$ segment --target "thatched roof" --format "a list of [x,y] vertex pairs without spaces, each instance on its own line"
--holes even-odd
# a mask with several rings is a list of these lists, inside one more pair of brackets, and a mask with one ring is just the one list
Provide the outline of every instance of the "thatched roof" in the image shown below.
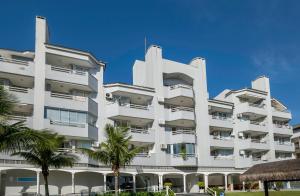
[[263,181],[290,180],[300,180],[300,159],[292,159],[294,160],[289,160],[279,161],[267,163],[259,164],[255,165],[250,168],[240,176],[241,181],[256,181],[260,180]]

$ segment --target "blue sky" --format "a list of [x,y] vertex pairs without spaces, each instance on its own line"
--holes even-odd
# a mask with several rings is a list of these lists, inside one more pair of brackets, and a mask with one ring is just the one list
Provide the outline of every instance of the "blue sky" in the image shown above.
[[0,13],[1,22],[0,33],[0,48],[7,48],[21,50],[34,50],[34,19],[36,15],[41,15],[47,18],[50,28],[50,42],[89,51],[90,51],[98,58],[109,63],[105,73],[105,83],[116,82],[122,82],[131,83],[132,65],[135,59],[144,59],[144,37],[146,36],[149,44],[156,44],[163,47],[163,57],[170,59],[187,63],[194,57],[199,56],[206,58],[207,64],[208,88],[211,96],[215,96],[225,88],[236,89],[250,86],[252,80],[261,74],[270,77],[272,96],[277,98],[286,104],[292,112],[294,118],[292,123],[300,122],[300,65],[300,11],[300,1],[294,0],[272,0],[268,1],[254,0],[247,1],[231,0],[206,1],[202,0],[163,0],[94,1],[85,0],[61,1],[23,1],[12,0],[1,2]]

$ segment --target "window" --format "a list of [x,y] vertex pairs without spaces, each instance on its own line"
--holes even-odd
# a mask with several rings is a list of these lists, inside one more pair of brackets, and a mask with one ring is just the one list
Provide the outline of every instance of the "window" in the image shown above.
[[87,115],[87,113],[85,112],[81,112],[68,110],[56,108],[46,108],[45,111],[45,117],[46,119],[50,119],[51,121],[56,122],[67,124],[85,124],[87,123],[93,126],[95,126],[97,119],[97,117],[91,115]]

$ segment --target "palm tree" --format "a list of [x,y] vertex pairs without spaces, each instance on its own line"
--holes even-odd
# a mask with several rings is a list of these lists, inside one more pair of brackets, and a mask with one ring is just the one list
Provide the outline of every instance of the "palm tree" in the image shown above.
[[16,152],[11,155],[16,156],[20,156],[24,158],[27,162],[41,168],[45,184],[45,196],[49,196],[48,180],[49,172],[49,167],[53,167],[58,168],[70,166],[71,168],[75,162],[78,158],[76,155],[72,154],[68,151],[62,152],[57,152],[62,145],[64,141],[64,137],[60,136],[56,133],[51,133],[46,131],[42,132],[47,139],[46,144],[45,141],[39,140],[27,146],[27,149]]
[[136,155],[141,149],[136,147],[132,147],[130,144],[131,136],[128,136],[129,128],[127,127],[115,127],[111,125],[106,125],[105,129],[107,141],[101,143],[98,148],[90,149],[79,149],[84,153],[88,155],[89,157],[106,165],[110,165],[114,174],[115,180],[115,195],[118,196],[119,184],[120,168],[123,166],[130,164],[130,163]]
[[9,116],[12,112],[14,107],[17,102],[14,96],[10,94],[5,90],[3,86],[0,85],[0,152],[15,152],[21,149],[26,148],[26,146],[33,143],[37,140],[41,140],[45,141],[45,138],[43,138],[43,134],[41,134],[37,131],[31,129],[24,126],[24,122],[18,122],[13,124],[9,123]]

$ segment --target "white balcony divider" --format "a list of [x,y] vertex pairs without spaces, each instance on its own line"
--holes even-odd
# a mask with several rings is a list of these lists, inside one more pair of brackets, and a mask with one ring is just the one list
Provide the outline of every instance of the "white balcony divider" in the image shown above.
[[0,61],[5,62],[19,64],[28,66],[29,63],[26,61],[19,60],[15,59],[7,58],[0,57]]
[[56,71],[67,73],[71,74],[82,75],[84,76],[87,75],[87,72],[78,70],[74,70],[69,68],[59,67],[61,66],[55,66],[51,65],[51,70]]
[[181,128],[177,130],[172,130],[172,135],[185,134],[195,135],[195,130],[191,129],[187,129]]
[[194,112],[194,108],[185,107],[181,107],[171,106],[171,112],[183,111]]
[[170,86],[169,85],[170,90],[171,90],[179,88],[192,89],[192,86],[183,84],[178,84]]

